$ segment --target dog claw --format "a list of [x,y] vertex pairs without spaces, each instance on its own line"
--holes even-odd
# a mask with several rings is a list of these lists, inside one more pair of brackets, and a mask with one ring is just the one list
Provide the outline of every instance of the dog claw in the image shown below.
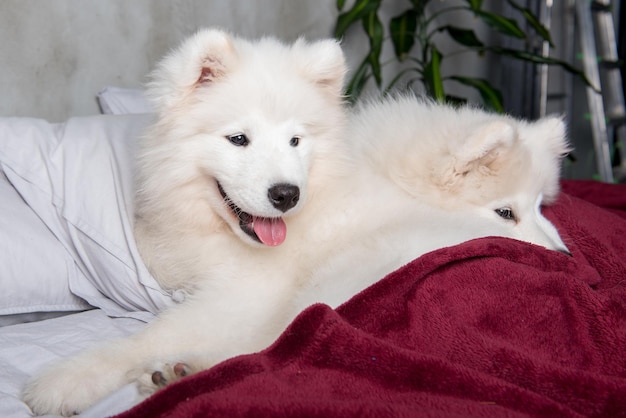
[[158,388],[162,388],[168,385],[171,381],[176,381],[193,373],[192,369],[188,364],[180,362],[173,365],[164,364],[164,369],[160,370],[153,371],[150,376],[151,382]]
[[184,377],[192,373],[188,365],[184,363],[177,363],[174,367],[174,372],[177,377],[180,378]]
[[166,379],[161,371],[156,371],[152,373],[151,379],[154,384],[159,387],[163,387],[167,385],[167,379]]

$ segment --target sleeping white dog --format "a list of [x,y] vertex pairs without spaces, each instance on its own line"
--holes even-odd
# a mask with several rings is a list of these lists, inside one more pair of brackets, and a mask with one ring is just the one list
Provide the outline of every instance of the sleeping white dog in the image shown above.
[[213,29],[199,32],[162,61],[154,73],[150,91],[160,114],[157,122],[142,139],[138,162],[135,233],[144,261],[164,289],[186,291],[190,296],[181,304],[166,311],[139,333],[129,338],[107,342],[45,370],[27,385],[23,396],[35,413],[78,413],[117,388],[137,379],[145,395],[172,381],[236,355],[260,350],[272,343],[297,313],[314,301],[336,305],[423,253],[478,237],[496,235],[518,239],[567,253],[567,249],[552,224],[541,215],[540,207],[557,196],[560,158],[568,150],[562,120],[553,117],[530,123],[469,108],[456,109],[407,96],[364,104],[350,116],[342,101],[343,78],[346,70],[340,45],[331,40],[285,45],[271,38],[250,42]]

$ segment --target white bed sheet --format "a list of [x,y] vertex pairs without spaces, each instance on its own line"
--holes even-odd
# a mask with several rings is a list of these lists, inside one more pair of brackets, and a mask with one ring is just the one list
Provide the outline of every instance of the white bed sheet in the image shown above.
[[[133,334],[145,326],[144,322],[131,318],[111,318],[98,308],[43,321],[0,327],[0,418],[23,418],[32,416],[28,406],[21,401],[20,392],[28,379],[47,365],[94,345],[102,341]],[[98,418],[114,415],[130,408],[141,400],[135,386],[131,384],[113,393],[79,416],[83,418]]]

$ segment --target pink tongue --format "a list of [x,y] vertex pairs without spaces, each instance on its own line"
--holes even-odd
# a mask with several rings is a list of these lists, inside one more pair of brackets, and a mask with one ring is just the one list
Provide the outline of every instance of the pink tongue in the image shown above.
[[284,222],[281,218],[270,218],[254,217],[253,222],[253,229],[261,241],[263,243],[269,246],[277,246],[283,243],[286,237],[286,226]]

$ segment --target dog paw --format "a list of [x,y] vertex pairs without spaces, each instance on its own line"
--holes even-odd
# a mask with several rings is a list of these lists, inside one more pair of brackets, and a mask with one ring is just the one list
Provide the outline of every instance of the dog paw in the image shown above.
[[159,370],[152,372],[151,379],[153,384],[158,387],[163,387],[169,383],[180,379],[192,373],[191,368],[187,364],[183,363],[177,363],[172,366],[168,365],[163,369],[166,371]]
[[143,395],[149,395],[164,387],[169,384],[179,380],[187,376],[196,372],[195,368],[186,363],[180,362],[162,362],[154,364],[150,367],[145,368],[137,379],[139,391]]
[[110,385],[105,384],[103,387],[98,379],[102,376],[95,375],[86,370],[82,371],[74,370],[70,371],[59,368],[54,368],[38,376],[27,384],[22,395],[23,400],[28,404],[33,412],[40,415],[49,414],[59,414],[65,416],[69,416],[80,413],[109,392],[102,389]]
[[93,353],[68,359],[44,371],[28,382],[22,393],[22,398],[30,407],[33,413],[40,415],[51,414],[69,416],[82,412],[107,395],[122,386],[126,383],[126,371],[121,361],[117,362],[113,359]]

